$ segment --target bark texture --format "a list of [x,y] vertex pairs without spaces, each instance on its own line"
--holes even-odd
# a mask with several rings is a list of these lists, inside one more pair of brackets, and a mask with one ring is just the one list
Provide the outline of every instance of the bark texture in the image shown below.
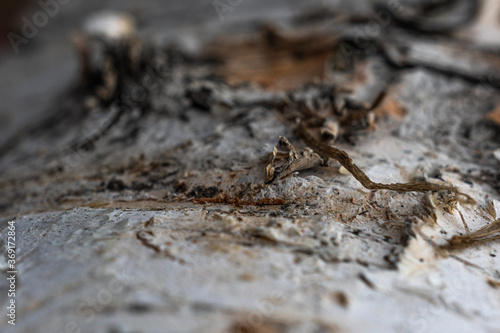
[[[83,22],[68,22],[101,7],[100,2],[69,3],[38,36],[16,54],[4,54],[0,68],[1,82],[0,98],[7,102],[2,110],[0,201],[0,244],[7,245],[7,221],[17,221],[18,321],[14,328],[2,316],[0,330],[9,332],[500,332],[500,102],[499,97],[500,63],[498,44],[484,30],[495,32],[499,22],[489,19],[487,9],[499,10],[493,1],[421,1],[334,1],[289,1],[151,2],[111,1],[107,6],[137,17],[138,33],[115,41],[83,32],[76,38],[76,53],[66,36]],[[428,182],[436,192],[368,190],[337,162],[301,141],[299,126],[307,126],[313,142],[340,147],[374,183]],[[8,283],[0,279],[0,306],[6,308]],[[468,201],[439,186],[452,186],[476,201]],[[8,271],[6,255],[0,259],[2,272]]]

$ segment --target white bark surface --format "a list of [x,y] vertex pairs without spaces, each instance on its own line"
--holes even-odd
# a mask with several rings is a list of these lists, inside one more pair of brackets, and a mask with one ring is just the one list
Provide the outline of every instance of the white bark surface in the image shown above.
[[[336,161],[300,172],[264,188],[266,157],[283,135],[298,149],[304,147],[292,127],[271,104],[284,99],[285,93],[264,91],[254,86],[231,87],[206,76],[208,69],[203,64],[187,65],[169,54],[168,75],[159,78],[161,84],[149,93],[149,105],[128,110],[108,131],[103,129],[116,110],[107,106],[85,107],[86,99],[76,93],[60,90],[68,76],[60,75],[42,94],[53,102],[39,104],[53,120],[21,130],[21,119],[14,115],[31,102],[16,101],[4,114],[12,119],[13,133],[23,133],[21,138],[3,134],[1,191],[2,201],[0,243],[5,247],[8,221],[17,221],[17,326],[8,325],[4,314],[0,322],[1,332],[459,332],[500,332],[500,241],[477,242],[464,247],[444,249],[453,236],[470,234],[488,225],[494,225],[500,216],[498,161],[493,157],[500,139],[498,124],[485,120],[498,101],[498,89],[490,82],[470,79],[473,74],[456,68],[464,65],[445,50],[438,50],[441,57],[436,69],[414,52],[403,61],[400,55],[382,56],[376,52],[356,60],[356,71],[332,72],[322,83],[349,86],[348,99],[371,103],[381,89],[406,110],[402,117],[377,116],[376,129],[355,134],[352,145],[346,141],[337,142],[374,181],[386,183],[423,179],[440,184],[452,184],[475,199],[477,204],[457,204],[449,210],[438,194],[404,193],[365,190],[351,175],[343,173]],[[197,55],[199,45],[212,35],[230,29],[253,30],[243,24],[259,17],[265,21],[264,7],[245,2],[231,13],[234,20],[220,22],[216,16],[176,37],[182,41],[193,39],[193,50],[184,45],[182,51]],[[212,86],[206,111],[195,107],[186,99],[186,92],[199,82]],[[266,11],[290,25],[302,9],[279,1]],[[139,30],[149,40],[175,39],[162,34],[164,22],[148,12],[151,21]],[[89,151],[68,148],[97,132],[99,136]],[[397,29],[388,49],[416,41]],[[295,90],[295,98],[314,99],[320,88],[314,86]],[[6,309],[8,285],[5,278],[0,279],[0,306]],[[74,59],[66,59],[58,69],[74,68]],[[0,258],[0,269],[8,271],[6,257]],[[69,15],[83,5],[73,5],[67,9]],[[20,84],[26,96],[38,96]],[[58,51],[43,49],[40,58]],[[280,205],[265,205],[266,200],[279,200]],[[2,72],[15,77],[5,63]],[[366,2],[359,13],[370,13]],[[32,50],[26,49],[26,57],[35,57]],[[406,63],[394,66],[394,57]],[[37,80],[47,80],[45,72]],[[127,82],[131,88],[141,83]],[[211,202],[215,197],[226,203]]]

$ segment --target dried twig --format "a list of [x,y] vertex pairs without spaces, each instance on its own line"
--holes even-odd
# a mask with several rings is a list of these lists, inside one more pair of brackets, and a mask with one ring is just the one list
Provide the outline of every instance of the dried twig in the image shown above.
[[302,121],[298,128],[298,134],[306,144],[308,146],[321,156],[335,159],[346,169],[366,188],[371,190],[382,189],[391,190],[401,192],[417,192],[440,191],[449,191],[455,194],[465,197],[465,202],[468,203],[476,203],[471,197],[466,194],[459,192],[457,188],[450,186],[434,184],[427,182],[419,182],[397,183],[386,184],[373,182],[352,160],[346,152],[333,146],[324,144],[316,140],[309,132]]
[[447,244],[440,247],[447,250],[464,248],[473,244],[480,243],[500,239],[500,218],[490,224],[476,231],[469,233],[465,235],[456,235],[449,239]]

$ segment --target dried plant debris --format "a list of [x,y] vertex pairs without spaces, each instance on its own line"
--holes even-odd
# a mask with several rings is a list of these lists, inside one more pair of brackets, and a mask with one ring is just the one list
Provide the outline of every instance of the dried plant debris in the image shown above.
[[320,128],[321,138],[323,142],[333,143],[337,141],[343,141],[352,142],[358,134],[374,129],[374,124],[377,119],[383,117],[381,109],[397,108],[404,109],[400,105],[390,101],[395,99],[392,95],[387,94],[385,90],[379,92],[372,101],[358,101],[345,94],[347,91],[343,88],[339,88],[336,84],[328,83],[322,83],[303,87],[299,90],[288,93],[287,99],[282,99],[281,103],[274,106],[286,120],[293,124],[299,121],[303,121]]
[[280,137],[278,147],[284,151],[280,151],[275,147],[269,158],[270,160],[266,167],[266,177],[265,184],[272,184],[279,180],[283,179],[298,171],[311,168],[325,164],[325,160],[308,148],[298,152],[294,148],[285,137]]
[[493,200],[489,202],[486,208],[487,212],[494,218],[492,219],[500,219],[500,201],[498,200]]
[[469,233],[465,235],[456,235],[449,239],[445,245],[439,247],[446,250],[455,250],[460,249],[474,245],[492,241],[500,239],[500,219],[498,219],[493,222],[489,224],[476,231]]
[[[454,195],[455,199],[468,203],[476,203],[469,195],[460,192],[453,186],[435,184],[427,182],[418,182],[383,184],[373,182],[352,160],[346,152],[331,145],[342,128],[341,125],[347,125],[363,119],[368,121],[366,127],[373,127],[373,110],[380,110],[385,105],[392,104],[391,108],[404,109],[399,106],[395,106],[395,102],[386,98],[386,94],[382,91],[371,106],[363,105],[344,107],[340,115],[334,101],[335,96],[332,92],[328,98],[321,101],[308,99],[303,100],[297,99],[281,109],[282,113],[287,119],[298,121],[297,134],[308,147],[299,153],[295,149],[286,138],[280,137],[279,146],[286,151],[281,152],[275,147],[269,158],[269,162],[266,166],[266,178],[265,183],[271,184],[290,175],[296,171],[326,164],[328,158],[336,160],[362,184],[365,188],[374,190],[379,189],[384,189],[402,192],[427,192],[446,191]],[[308,125],[318,128],[323,140],[319,140],[308,130]],[[325,143],[325,139],[329,139],[331,144]]]
[[336,160],[356,178],[365,188],[373,190],[378,189],[383,189],[401,192],[418,192],[441,191],[447,191],[463,197],[465,203],[476,203],[469,195],[459,192],[458,189],[452,186],[441,185],[425,182],[393,183],[389,184],[375,183],[358,167],[354,164],[352,160],[346,152],[333,146],[322,143],[316,140],[309,132],[309,131],[302,122],[298,127],[298,133],[304,142],[318,154],[327,158],[331,158]]

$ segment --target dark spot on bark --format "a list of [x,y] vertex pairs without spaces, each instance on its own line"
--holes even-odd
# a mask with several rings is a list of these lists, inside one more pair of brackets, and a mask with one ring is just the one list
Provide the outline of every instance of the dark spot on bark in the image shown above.
[[359,236],[362,232],[362,230],[358,229],[356,229],[352,231],[352,235],[353,234],[357,236]]
[[148,190],[152,188],[153,185],[152,184],[142,183],[133,182],[131,186],[131,190],[132,189],[136,191]]
[[349,304],[349,300],[347,296],[344,292],[340,291],[336,291],[338,292],[333,292],[331,296],[334,301],[344,308],[347,308]]
[[128,308],[129,312],[138,313],[144,313],[148,312],[151,308],[149,305],[145,304],[137,303],[133,303],[135,304],[131,304]]
[[192,88],[187,90],[185,96],[191,101],[191,105],[202,110],[206,111],[210,111],[211,107],[214,103],[212,95],[212,91],[209,87],[200,86],[202,87]]
[[218,188],[214,187],[210,187],[196,186],[189,194],[190,196],[194,196],[196,198],[212,198],[216,196],[219,192]]
[[110,180],[107,185],[107,189],[111,191],[121,191],[127,188],[127,187],[122,180],[113,178],[113,179]]
[[368,279],[365,274],[361,272],[361,273],[358,274],[358,278],[367,286],[371,289],[376,289],[376,287],[371,280]]
[[175,184],[174,185],[174,189],[177,191],[175,192],[185,193],[187,191],[187,187],[185,183],[183,182],[179,182]]

